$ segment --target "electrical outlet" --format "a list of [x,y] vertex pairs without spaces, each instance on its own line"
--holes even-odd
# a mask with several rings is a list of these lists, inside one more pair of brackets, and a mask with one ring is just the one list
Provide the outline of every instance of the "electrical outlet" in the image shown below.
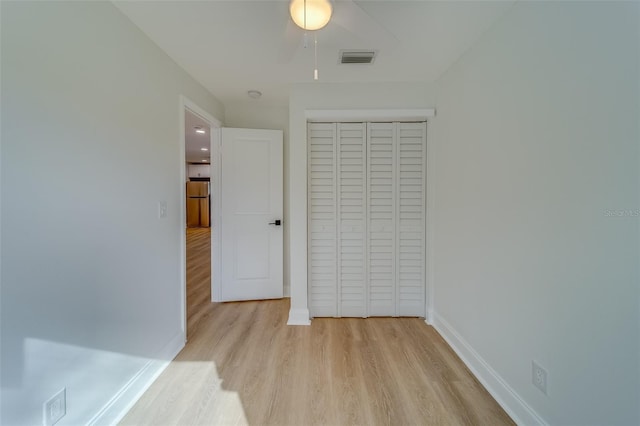
[[547,371],[539,365],[534,361],[532,361],[532,382],[542,393],[547,394]]
[[52,426],[62,418],[66,413],[66,388],[63,388],[43,404],[43,426]]

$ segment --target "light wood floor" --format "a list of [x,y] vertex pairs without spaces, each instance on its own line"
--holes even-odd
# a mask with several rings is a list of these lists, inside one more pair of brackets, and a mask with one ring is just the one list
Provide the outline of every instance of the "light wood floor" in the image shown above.
[[188,256],[198,273],[189,275],[189,343],[122,420],[123,425],[395,425],[500,425],[513,423],[435,331],[421,320],[411,318],[331,319],[314,319],[311,326],[286,326],[289,306],[288,299],[269,301],[233,303],[209,303],[208,265],[194,266],[201,251],[209,249],[203,239],[209,241],[204,232],[189,232]]
[[202,318],[206,313],[211,304],[211,228],[187,228],[186,267],[187,291],[187,340],[190,340]]

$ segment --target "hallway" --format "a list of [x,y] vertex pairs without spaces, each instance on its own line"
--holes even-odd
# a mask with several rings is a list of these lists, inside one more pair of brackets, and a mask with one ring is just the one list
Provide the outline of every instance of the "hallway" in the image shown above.
[[208,305],[211,303],[211,227],[204,228],[187,228],[186,253],[187,293],[187,339],[190,339]]

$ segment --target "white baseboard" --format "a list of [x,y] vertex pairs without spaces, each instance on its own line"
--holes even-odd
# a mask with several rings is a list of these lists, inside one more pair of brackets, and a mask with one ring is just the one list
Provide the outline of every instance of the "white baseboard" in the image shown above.
[[430,312],[433,321],[427,323],[433,326],[455,352],[474,375],[482,384],[497,402],[518,425],[548,425],[507,383],[471,346],[450,324],[435,312]]
[[96,425],[114,425],[118,423],[177,355],[185,347],[185,335],[181,332],[172,339],[160,352],[154,359],[150,359],[129,382],[122,387],[111,399],[87,424],[91,426]]
[[305,325],[307,326],[311,324],[309,317],[309,309],[295,309],[291,308],[290,311],[288,320],[287,325]]

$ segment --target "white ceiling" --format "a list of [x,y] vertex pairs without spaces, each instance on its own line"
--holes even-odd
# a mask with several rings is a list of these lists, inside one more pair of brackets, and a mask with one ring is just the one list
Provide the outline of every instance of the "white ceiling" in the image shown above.
[[[249,100],[246,90],[257,89],[264,93],[260,103],[275,105],[287,105],[291,84],[312,82],[314,64],[312,31],[308,49],[303,47],[302,31],[290,22],[287,0],[231,1],[216,0],[200,1],[115,1],[115,5],[172,58],[214,95],[225,104]],[[433,82],[467,50],[489,28],[513,5],[514,1],[475,1],[377,0],[359,1],[333,0],[334,10],[332,19],[326,27],[316,32],[318,40],[318,66],[321,82]],[[373,65],[338,65],[338,57],[340,49],[377,49],[378,55]]]
[[[202,151],[202,148],[210,149],[210,127],[203,119],[187,110],[185,113],[185,141],[186,145],[185,150],[185,154],[186,162],[191,163],[200,163],[204,164],[210,162],[210,151]],[[206,132],[203,134],[196,132],[196,126],[202,128]]]

